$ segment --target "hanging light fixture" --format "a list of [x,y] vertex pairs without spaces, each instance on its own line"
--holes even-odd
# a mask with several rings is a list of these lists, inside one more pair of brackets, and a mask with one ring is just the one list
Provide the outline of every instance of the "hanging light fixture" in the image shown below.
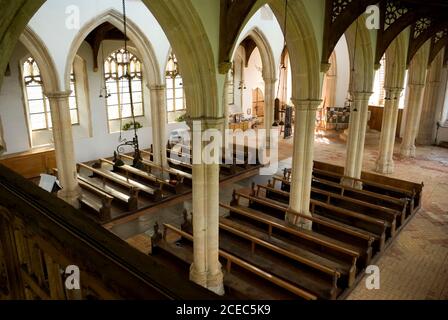
[[[279,78],[277,92],[277,98],[278,100],[280,89],[280,81],[282,73],[283,73],[283,77],[284,81],[283,85],[285,89],[286,88],[287,76],[286,71],[287,73],[287,68],[285,62],[287,61],[281,61],[279,67]],[[287,46],[286,38],[287,30],[287,24],[288,4],[288,0],[285,0],[285,7],[284,12],[285,10],[284,23],[283,29],[284,41],[284,47],[286,50]],[[274,121],[272,125],[273,127],[282,126],[284,125],[284,123],[281,119],[278,123],[278,119],[274,119]],[[280,103],[278,106],[279,112],[280,110]]]
[[356,112],[358,111],[356,107],[352,110],[352,106],[353,100],[352,94],[354,91],[354,86],[355,66],[356,57],[357,45],[358,25],[358,19],[356,19],[355,32],[355,39],[354,44],[353,57],[352,59],[353,63],[351,71],[351,77],[350,86],[351,86],[348,100],[347,101],[347,105],[350,111]]
[[125,146],[129,146],[133,147],[134,151],[133,160],[133,166],[137,168],[143,168],[141,153],[140,153],[138,136],[133,102],[132,86],[131,77],[131,61],[127,43],[127,24],[126,7],[125,0],[122,0],[123,12],[124,38],[124,53],[122,56],[123,76],[125,80],[127,80],[130,101],[131,115],[133,123],[134,136],[132,141],[123,140],[121,139],[122,127],[122,118],[120,114],[120,143],[114,152],[114,166],[118,167],[124,165],[124,163],[119,157],[120,153],[123,151]]
[[[109,98],[111,95],[108,90],[106,83],[106,79],[104,76],[101,78],[100,85],[100,91],[99,98]],[[105,76],[105,70],[104,49],[104,43],[100,43],[101,47],[102,63],[103,73]]]

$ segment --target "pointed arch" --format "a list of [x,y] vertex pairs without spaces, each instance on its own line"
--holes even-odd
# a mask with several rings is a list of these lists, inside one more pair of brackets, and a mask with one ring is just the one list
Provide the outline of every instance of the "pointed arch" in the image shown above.
[[[297,0],[288,2],[286,40],[291,61],[297,61],[297,63],[291,64],[292,84],[292,95],[295,99],[304,100],[319,100],[321,97],[322,76],[321,78],[319,53],[316,36],[308,13],[302,1]],[[238,35],[241,33],[244,27],[250,19],[263,5],[268,4],[276,17],[278,21],[284,21],[286,13],[285,10],[284,0],[258,0],[252,7],[250,12],[241,24]],[[229,52],[234,52],[237,42],[238,36],[236,36],[232,48]],[[282,29],[285,27],[281,24]]]
[[[162,83],[162,79],[160,73],[160,69],[152,46],[149,40],[144,35],[144,34],[133,21],[127,18],[127,34],[129,38],[133,43],[138,52],[143,64],[143,69],[144,77],[148,83],[148,85],[156,85]],[[109,22],[122,32],[124,31],[122,14],[112,8],[93,18],[82,27],[72,42],[66,62],[64,81],[67,88],[69,87],[70,71],[75,57],[82,43],[89,34],[97,27],[105,22]]]
[[215,59],[213,51],[207,35],[198,13],[190,1],[166,0],[141,0],[149,9],[161,26],[168,38],[176,55],[182,73],[186,100],[188,117],[193,118],[203,117],[210,118],[222,118],[223,114],[223,110],[218,102],[218,96]]
[[404,83],[406,70],[407,52],[407,46],[406,37],[408,34],[403,30],[398,37],[394,39],[394,40],[386,51],[385,54],[386,61],[385,72],[385,77],[384,81],[385,87],[394,88],[403,88],[405,84]]
[[349,51],[349,56],[351,72],[355,74],[351,74],[349,87],[352,92],[371,92],[372,90],[374,78],[374,59],[372,42],[368,29],[364,27],[365,25],[365,18],[361,15],[347,30],[345,34]]
[[54,62],[47,48],[43,42],[40,38],[31,28],[27,26],[22,33],[19,38],[20,41],[27,49],[36,62],[39,67],[42,78],[43,83],[43,87],[46,92],[54,92],[59,91],[59,81],[58,76]]
[[[254,41],[256,45],[259,50],[262,62],[263,69],[262,72],[263,79],[275,80],[277,76],[276,71],[275,60],[272,48],[269,42],[263,32],[259,28],[255,27],[246,33],[242,39],[245,39],[249,37]],[[236,48],[238,48],[241,42],[235,47],[235,51],[232,56],[232,62],[236,52]]]

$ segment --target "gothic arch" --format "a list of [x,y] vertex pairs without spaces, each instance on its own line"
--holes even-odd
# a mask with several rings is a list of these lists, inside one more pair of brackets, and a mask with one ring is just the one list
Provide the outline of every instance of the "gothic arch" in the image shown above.
[[142,0],[149,9],[161,26],[168,38],[176,55],[182,73],[187,107],[187,113],[190,118],[197,118],[201,117],[210,118],[222,118],[223,114],[223,110],[218,103],[218,96],[215,59],[212,48],[205,30],[201,22],[199,15],[190,1],[166,0]]
[[374,59],[372,41],[368,30],[365,26],[365,18],[361,16],[348,28],[345,34],[349,51],[350,66],[351,68],[350,83],[349,87],[352,92],[371,92],[372,90],[374,78]]
[[[256,45],[259,50],[262,62],[263,70],[263,74],[262,72],[263,79],[276,80],[276,71],[275,60],[271,46],[269,42],[266,38],[262,31],[255,27],[247,32],[243,39],[250,37],[254,41]],[[235,51],[232,57],[235,55],[236,50],[240,44],[235,47]]]
[[[149,85],[156,85],[162,83],[162,79],[160,73],[160,69],[151,44],[140,29],[130,20],[127,20],[128,28],[127,33],[129,38],[133,43],[143,63],[144,78]],[[70,48],[69,55],[67,58],[65,72],[65,84],[68,89],[70,85],[70,77],[71,67],[78,50],[82,43],[92,30],[107,21],[123,32],[123,18],[122,14],[115,10],[109,10],[95,17],[83,26],[78,33],[72,43]]]
[[403,88],[405,84],[404,83],[406,68],[407,54],[407,50],[406,39],[407,33],[403,31],[391,44],[385,53],[386,59],[385,73],[385,77],[384,81],[385,87],[394,88]]
[[[302,100],[320,100],[321,82],[319,52],[316,38],[311,20],[302,1],[290,1],[288,3],[286,40],[291,61],[298,61],[295,63],[291,64],[292,84],[292,95],[295,99]],[[285,21],[285,6],[283,0],[258,0],[254,5],[242,24],[239,33],[240,33],[254,13],[264,5],[268,4],[274,13],[278,21]],[[236,36],[231,52],[233,52],[236,46]],[[285,27],[281,23],[281,28]]]
[[59,81],[54,62],[49,53],[48,50],[39,37],[30,27],[26,27],[22,34],[21,34],[19,38],[20,42],[25,46],[37,63],[42,77],[43,83],[43,87],[46,92],[54,92],[59,91]]

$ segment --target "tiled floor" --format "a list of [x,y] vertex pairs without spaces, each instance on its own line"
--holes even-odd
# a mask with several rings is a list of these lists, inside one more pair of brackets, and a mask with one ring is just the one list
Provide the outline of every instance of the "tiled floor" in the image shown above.
[[[423,205],[421,209],[382,256],[377,263],[380,270],[380,290],[368,290],[362,280],[347,299],[448,299],[448,149],[429,146],[417,147],[417,158],[409,160],[395,159],[395,173],[390,176],[420,183],[424,181],[423,198]],[[125,239],[146,231],[150,232],[154,221],[169,222],[178,225],[183,221],[181,212],[185,208],[191,211],[191,204],[189,200],[166,209],[162,209],[121,225],[113,226],[112,231]],[[344,165],[345,156],[345,142],[339,139],[336,134],[324,135],[317,134],[314,155],[315,160]],[[248,187],[252,181],[263,182],[267,181],[268,177],[259,176],[240,181],[236,184],[220,187],[220,201],[229,202],[233,188]],[[281,141],[279,148],[279,171],[284,167],[291,167],[292,139]],[[376,158],[378,154],[376,144],[365,146],[363,171],[373,171]],[[398,151],[399,142],[395,149]]]

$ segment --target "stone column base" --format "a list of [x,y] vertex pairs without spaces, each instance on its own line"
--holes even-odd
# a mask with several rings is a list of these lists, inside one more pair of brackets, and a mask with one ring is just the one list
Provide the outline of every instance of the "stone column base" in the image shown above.
[[225,294],[224,286],[223,281],[223,274],[221,270],[219,270],[218,273],[212,275],[208,273],[207,280],[207,287],[208,289],[216,294],[221,296]]
[[193,263],[190,267],[190,273],[189,277],[190,281],[194,282],[199,285],[213,292],[218,295],[224,295],[223,274],[221,271],[213,275],[212,275],[207,272],[197,272]]
[[376,163],[376,167],[375,171],[379,173],[386,174],[392,174],[394,171],[394,163],[392,159],[391,160],[381,161],[377,161]]
[[199,285],[203,287],[207,288],[207,273],[205,272],[198,272],[195,267],[194,264],[191,264],[190,269],[189,279]]
[[404,147],[400,148],[400,155],[404,158],[415,158],[416,148],[415,146],[411,146],[407,147]]
[[76,190],[69,190],[63,189],[59,190],[57,194],[59,198],[63,200],[71,205],[76,208],[78,208],[80,207],[78,199],[81,194],[81,190],[78,188],[74,189]]
[[290,213],[288,214],[287,212],[285,219],[288,223],[292,224],[306,230],[312,230],[312,221],[302,218]]
[[347,177],[343,177],[342,179],[341,177],[341,185],[348,187],[356,188],[357,189],[362,190],[363,186],[362,187],[362,182],[356,180],[352,178]]

